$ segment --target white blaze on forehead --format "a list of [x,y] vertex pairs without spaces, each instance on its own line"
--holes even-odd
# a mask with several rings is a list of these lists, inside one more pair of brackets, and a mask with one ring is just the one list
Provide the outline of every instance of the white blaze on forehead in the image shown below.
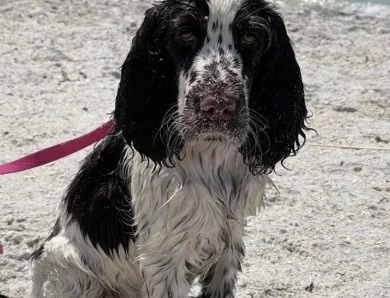
[[196,66],[196,69],[202,73],[205,65],[209,65],[212,61],[217,62],[221,59],[220,50],[223,50],[223,55],[228,61],[232,62],[240,58],[234,46],[234,42],[232,29],[232,25],[235,18],[244,1],[245,0],[208,0],[209,12],[207,26],[207,35],[205,39],[204,44],[194,61]]
[[243,0],[210,0],[208,1],[209,9],[209,17],[212,18],[218,18],[221,20],[225,20],[231,23],[234,19],[243,2]]
[[221,34],[222,38],[222,42],[223,48],[230,44],[233,45],[233,38],[231,29],[231,25],[233,22],[236,15],[242,4],[243,0],[209,0],[209,17],[207,29],[207,34],[210,39],[210,43],[214,45],[218,44],[218,40]]

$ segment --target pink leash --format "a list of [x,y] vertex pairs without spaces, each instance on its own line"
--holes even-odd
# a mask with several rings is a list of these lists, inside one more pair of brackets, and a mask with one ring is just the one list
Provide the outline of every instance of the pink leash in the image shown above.
[[[42,150],[14,161],[1,165],[0,166],[0,175],[14,173],[34,168],[51,162],[57,160],[74,153],[102,139],[109,134],[114,131],[115,127],[113,120],[111,120],[92,131],[80,137],[71,140]],[[0,254],[3,252],[0,246]]]

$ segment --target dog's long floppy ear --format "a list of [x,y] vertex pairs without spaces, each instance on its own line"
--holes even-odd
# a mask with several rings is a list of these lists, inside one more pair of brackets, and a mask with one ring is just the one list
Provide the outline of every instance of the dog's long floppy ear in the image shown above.
[[306,138],[303,130],[307,129],[304,122],[307,118],[307,111],[304,98],[304,89],[300,69],[295,57],[294,51],[282,18],[278,13],[274,12],[267,19],[269,27],[269,45],[261,59],[258,69],[256,70],[249,99],[249,107],[253,116],[252,120],[260,115],[264,117],[263,121],[266,129],[251,128],[255,135],[249,136],[248,143],[257,144],[256,149],[247,144],[243,147],[245,159],[251,167],[252,171],[259,173],[269,172],[273,170],[276,164],[291,155],[295,155],[297,151],[304,143]]
[[171,155],[177,153],[173,148],[167,149],[167,144],[161,136],[165,134],[160,129],[165,115],[174,108],[177,98],[177,83],[174,76],[174,68],[168,60],[169,56],[164,53],[164,45],[166,33],[164,30],[163,19],[160,15],[161,8],[157,5],[146,11],[144,22],[134,37],[130,51],[122,67],[121,78],[117,95],[114,116],[117,126],[121,131],[127,143],[141,154],[143,158],[147,158],[159,164]]

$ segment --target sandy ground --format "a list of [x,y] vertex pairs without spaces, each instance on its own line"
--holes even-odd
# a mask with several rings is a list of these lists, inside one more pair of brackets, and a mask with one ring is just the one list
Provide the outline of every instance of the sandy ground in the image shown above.
[[[297,157],[289,159],[286,164],[291,170],[278,169],[272,177],[280,193],[269,192],[266,208],[255,218],[251,220],[247,232],[247,254],[237,288],[237,297],[373,297],[390,297],[390,44],[390,19],[366,17],[317,9],[284,7],[282,11],[291,37],[295,44],[306,87],[308,107],[313,115],[311,123],[320,135],[309,134],[308,143]],[[85,133],[107,120],[114,106],[114,100],[119,77],[119,68],[127,53],[131,39],[150,1],[62,0],[41,1],[23,0],[1,0],[0,8],[0,163]],[[81,160],[91,148],[65,159],[31,171],[0,177],[0,242],[4,247],[4,254],[0,256],[0,293],[16,297],[24,297],[29,286],[28,269],[28,256],[47,235],[54,222],[58,205],[67,185],[74,175]],[[353,146],[372,148],[358,150],[337,148],[337,146]],[[336,146],[328,148],[318,144]]]

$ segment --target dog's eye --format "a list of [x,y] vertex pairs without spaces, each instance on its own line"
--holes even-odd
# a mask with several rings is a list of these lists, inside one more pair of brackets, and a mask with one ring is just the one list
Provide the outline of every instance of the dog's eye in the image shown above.
[[178,40],[185,43],[192,43],[196,40],[196,36],[195,35],[192,31],[185,29],[180,31],[179,31],[177,35]]
[[254,33],[248,32],[250,33],[247,33],[241,38],[241,42],[246,45],[250,45],[256,42],[257,41],[257,37]]

